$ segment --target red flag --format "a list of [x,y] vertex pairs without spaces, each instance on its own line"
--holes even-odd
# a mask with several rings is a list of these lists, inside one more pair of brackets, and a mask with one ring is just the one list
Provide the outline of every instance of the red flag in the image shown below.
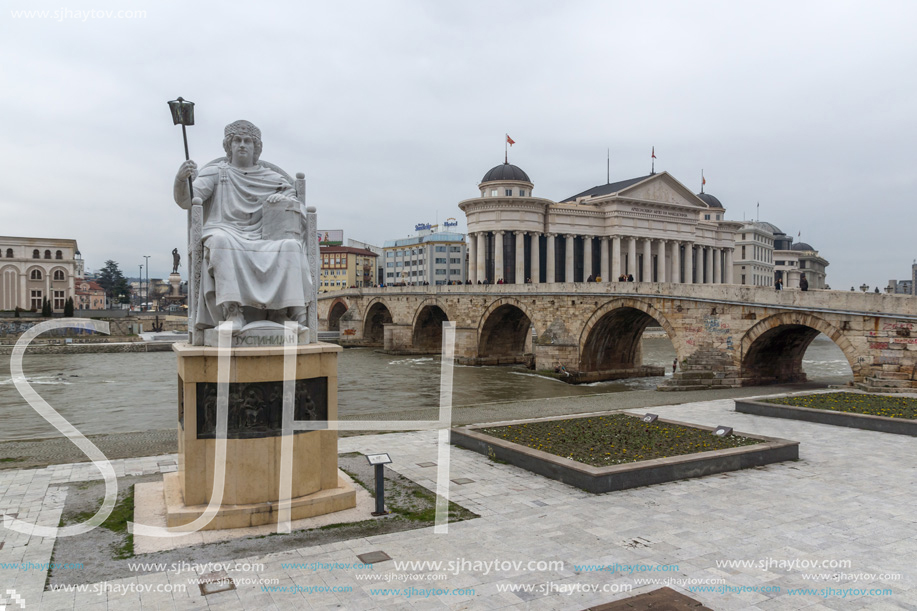
[[515,144],[515,142],[507,133],[506,136],[506,140],[509,145],[511,145]]
[[654,150],[654,146],[652,149],[652,153],[651,157],[654,159],[656,158]]
[[706,183],[706,181],[702,174],[702,185],[705,185]]

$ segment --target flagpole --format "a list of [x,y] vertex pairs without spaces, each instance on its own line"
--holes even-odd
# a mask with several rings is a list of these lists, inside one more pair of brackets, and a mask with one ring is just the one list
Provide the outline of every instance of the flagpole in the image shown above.
[[505,164],[508,164],[508,146],[509,138],[508,134],[505,134],[505,139],[504,143],[505,147]]
[[701,194],[705,193],[704,192],[705,179],[704,178],[704,172],[702,168],[702,181]]
[[654,146],[653,146],[651,154],[651,175],[655,175],[654,163],[655,165],[655,159]]
[[606,184],[610,184],[610,148],[608,148],[607,151],[607,180]]

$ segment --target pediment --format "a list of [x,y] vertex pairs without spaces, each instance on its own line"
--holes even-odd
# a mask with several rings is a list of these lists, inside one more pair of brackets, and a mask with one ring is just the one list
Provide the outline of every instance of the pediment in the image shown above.
[[664,172],[650,177],[639,183],[621,190],[618,195],[623,197],[651,202],[677,205],[695,208],[708,209],[707,205],[692,192],[666,172]]

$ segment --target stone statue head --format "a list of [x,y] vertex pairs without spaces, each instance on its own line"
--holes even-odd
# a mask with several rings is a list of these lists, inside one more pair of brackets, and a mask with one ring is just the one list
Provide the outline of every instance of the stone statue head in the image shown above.
[[253,159],[256,164],[262,152],[262,142],[260,129],[250,122],[243,120],[238,120],[226,126],[224,132],[223,148],[227,155],[228,161],[232,160],[231,144],[234,136],[239,135],[248,135],[254,140],[255,144]]

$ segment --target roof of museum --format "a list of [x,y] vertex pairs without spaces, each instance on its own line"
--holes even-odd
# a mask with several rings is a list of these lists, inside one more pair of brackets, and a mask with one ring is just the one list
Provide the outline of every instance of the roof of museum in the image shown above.
[[652,176],[653,174],[597,186],[562,200],[562,203],[574,202],[578,199],[584,197],[597,197],[616,193],[628,187],[638,183]]
[[801,251],[815,251],[816,249],[809,244],[803,242],[793,243],[790,250]]
[[531,182],[528,175],[519,167],[507,162],[493,168],[486,173],[480,182],[482,183],[494,181],[518,181]]
[[702,193],[704,192],[696,194],[698,198],[699,198],[712,208],[724,209],[724,207],[718,199],[714,196],[708,193]]

